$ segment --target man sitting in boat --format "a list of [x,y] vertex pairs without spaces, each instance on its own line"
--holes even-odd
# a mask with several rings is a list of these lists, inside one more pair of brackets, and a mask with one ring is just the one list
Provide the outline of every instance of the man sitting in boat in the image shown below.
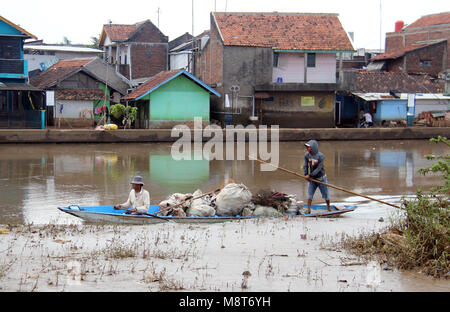
[[[149,192],[143,189],[143,178],[140,176],[135,176],[131,182],[132,188],[129,195],[127,202],[114,206],[114,210],[115,209],[127,210],[125,213],[140,214],[144,214],[148,213],[149,205],[150,207],[150,197]],[[130,210],[128,210],[131,206],[134,207]]]
[[309,182],[308,183],[308,198],[307,209],[306,214],[310,214],[312,200],[317,187],[319,187],[322,196],[325,200],[327,205],[327,210],[331,212],[328,186],[310,180],[313,179],[324,183],[328,183],[325,171],[324,165],[325,157],[319,150],[317,141],[311,140],[304,145],[307,151],[304,157],[304,173]]

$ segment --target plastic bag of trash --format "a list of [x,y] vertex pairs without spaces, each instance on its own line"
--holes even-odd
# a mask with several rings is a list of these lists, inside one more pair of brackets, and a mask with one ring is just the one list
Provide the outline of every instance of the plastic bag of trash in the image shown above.
[[214,216],[216,212],[214,208],[208,205],[201,204],[203,205],[197,205],[193,207],[192,206],[187,209],[186,211],[186,215],[189,216],[206,217],[210,217]]
[[[214,216],[216,212],[214,208],[210,206],[208,200],[204,198],[199,198],[192,200],[192,203],[191,203],[189,208],[187,208],[186,213],[187,217],[188,216],[209,217]],[[192,194],[193,199],[202,195],[202,193],[199,189]]]
[[216,199],[216,214],[219,216],[230,216],[241,215],[242,211],[250,202],[252,198],[252,194],[245,185],[241,184],[232,183],[225,186],[217,196]]
[[263,206],[257,205],[253,213],[253,216],[272,217],[277,217],[282,215],[278,210],[272,207],[267,206]]
[[193,195],[189,194],[175,193],[171,195],[167,198],[167,199],[159,203],[159,210],[161,211],[164,216],[171,214],[173,211],[172,207],[177,208],[181,208],[184,210],[188,207],[190,203],[186,199],[191,197]]

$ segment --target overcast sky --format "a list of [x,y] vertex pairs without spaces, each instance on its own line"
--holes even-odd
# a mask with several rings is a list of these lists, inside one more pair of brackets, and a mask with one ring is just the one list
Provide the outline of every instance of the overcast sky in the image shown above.
[[[317,0],[310,1],[300,0],[148,0],[110,0],[106,1],[88,0],[67,1],[33,0],[23,0],[21,1],[2,1],[0,15],[23,28],[48,43],[61,43],[66,36],[72,43],[90,44],[92,35],[98,37],[102,29],[103,24],[107,24],[109,20],[118,24],[131,24],[150,19],[171,40],[187,32],[192,33],[193,28],[195,36],[210,28],[209,12],[213,11],[224,12],[269,12],[338,13],[341,22],[346,32],[354,32],[355,39],[354,48],[380,49],[384,47],[385,33],[394,31],[395,21],[402,20],[408,25],[424,15],[450,11],[450,1],[444,0]],[[192,2],[194,9],[194,15],[192,19]]]

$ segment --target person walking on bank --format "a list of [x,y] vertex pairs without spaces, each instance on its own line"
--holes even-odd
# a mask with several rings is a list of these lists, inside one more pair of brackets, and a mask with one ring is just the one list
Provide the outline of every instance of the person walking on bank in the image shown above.
[[319,187],[322,197],[326,202],[327,210],[331,212],[328,186],[315,182],[311,181],[311,179],[317,180],[326,183],[328,183],[326,174],[324,166],[325,157],[319,150],[317,141],[313,140],[309,140],[305,145],[306,151],[304,158],[304,174],[309,182],[308,183],[308,199],[306,215],[311,213],[311,205],[313,197],[317,187]]
[[[150,206],[150,197],[149,192],[143,189],[143,178],[140,176],[135,176],[131,182],[132,188],[129,195],[127,202],[114,206],[114,209],[119,209],[126,210],[133,214],[143,214],[147,213]],[[133,207],[131,210],[127,210],[132,206]]]

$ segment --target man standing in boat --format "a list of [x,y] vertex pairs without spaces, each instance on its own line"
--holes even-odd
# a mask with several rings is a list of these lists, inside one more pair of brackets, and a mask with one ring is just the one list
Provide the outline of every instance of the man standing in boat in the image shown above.
[[321,194],[327,205],[327,210],[331,212],[330,206],[330,202],[329,195],[328,186],[312,181],[310,180],[313,179],[321,182],[328,183],[324,166],[325,157],[319,150],[317,141],[313,140],[309,140],[305,145],[307,151],[304,157],[304,174],[309,182],[308,183],[308,196],[307,209],[306,214],[311,214],[311,205],[313,197],[318,186],[320,188]]
[[[114,206],[114,209],[119,209],[126,210],[133,214],[143,214],[147,213],[150,206],[150,197],[149,192],[143,189],[143,178],[140,176],[135,176],[131,182],[132,188],[129,195],[127,202]],[[131,210],[127,210],[132,206],[133,207]]]

